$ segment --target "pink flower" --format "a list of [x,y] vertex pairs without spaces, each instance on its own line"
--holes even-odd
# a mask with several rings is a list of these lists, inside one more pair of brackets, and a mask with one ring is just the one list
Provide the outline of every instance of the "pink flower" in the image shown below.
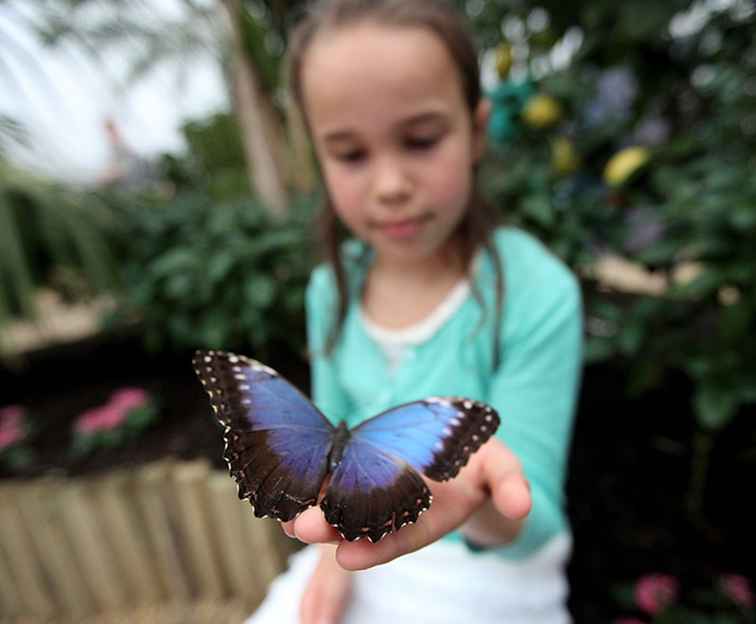
[[719,582],[721,590],[732,602],[741,607],[747,609],[753,608],[754,604],[754,597],[748,579],[742,575],[734,574],[725,574],[720,577]]
[[123,424],[131,410],[145,405],[148,401],[148,395],[143,389],[126,387],[114,392],[107,403],[98,407],[89,410],[80,415],[75,424],[75,430],[82,434],[90,434],[102,431],[108,431],[117,428]]
[[127,412],[116,405],[109,403],[108,404],[89,410],[80,415],[77,420],[75,425],[75,429],[78,433],[85,434],[91,434],[103,431],[108,431],[116,428],[124,422]]
[[0,430],[0,450],[10,447],[19,442],[23,439],[23,432],[19,429],[4,428]]
[[135,408],[143,406],[148,400],[148,395],[142,388],[130,388],[123,388],[113,393],[110,399],[110,404],[118,407],[125,412]]
[[0,449],[7,448],[21,441],[25,437],[24,418],[24,410],[20,406],[12,405],[0,409]]
[[677,600],[679,587],[679,584],[676,578],[669,575],[661,574],[650,574],[642,577],[638,580],[635,589],[635,599],[637,604],[640,609],[649,614],[654,615],[663,611]]

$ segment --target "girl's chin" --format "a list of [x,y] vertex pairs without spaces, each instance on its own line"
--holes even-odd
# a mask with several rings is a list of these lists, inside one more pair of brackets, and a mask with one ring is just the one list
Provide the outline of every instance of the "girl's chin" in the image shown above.
[[385,239],[381,241],[377,241],[373,238],[371,245],[379,257],[384,260],[399,263],[414,263],[424,261],[437,257],[441,254],[442,245],[434,244],[432,241],[420,239]]

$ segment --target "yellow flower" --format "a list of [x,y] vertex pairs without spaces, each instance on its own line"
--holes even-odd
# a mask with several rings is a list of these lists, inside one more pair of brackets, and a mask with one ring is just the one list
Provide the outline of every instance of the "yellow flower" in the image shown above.
[[496,50],[496,68],[499,78],[503,80],[507,78],[510,72],[512,65],[512,51],[511,46],[507,43],[501,43]]
[[581,164],[579,155],[576,150],[573,143],[565,137],[559,137],[552,143],[551,150],[551,163],[554,170],[560,174],[568,174],[577,170]]
[[650,153],[647,148],[639,146],[634,146],[622,150],[614,155],[607,164],[604,171],[604,180],[611,186],[615,187],[624,184],[630,177],[644,166],[650,158]]
[[554,124],[560,120],[562,116],[562,110],[560,105],[553,97],[543,94],[538,94],[529,99],[524,108],[522,114],[524,121],[530,126],[536,128],[545,128]]

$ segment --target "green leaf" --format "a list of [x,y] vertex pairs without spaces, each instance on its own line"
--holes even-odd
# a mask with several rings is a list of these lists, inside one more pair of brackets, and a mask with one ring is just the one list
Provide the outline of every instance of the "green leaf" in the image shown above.
[[613,356],[616,351],[614,342],[605,338],[589,337],[585,344],[584,353],[584,359],[587,364],[595,363],[606,360]]
[[549,226],[553,224],[554,218],[554,213],[552,204],[548,197],[540,194],[526,197],[523,203],[523,212],[539,224],[545,226]]
[[732,390],[711,382],[703,382],[696,391],[694,398],[694,407],[699,424],[709,430],[720,430],[732,420],[738,406],[737,398]]
[[211,257],[208,261],[205,278],[209,283],[216,283],[222,281],[228,274],[234,265],[235,257],[232,253],[228,252],[224,253],[220,253]]
[[640,323],[635,322],[624,326],[618,338],[619,342],[620,350],[627,355],[632,355],[636,353],[641,345],[645,334],[645,327]]
[[745,204],[745,203],[734,207],[734,208],[730,214],[730,222],[737,229],[746,231],[751,230],[756,226],[756,206],[752,203]]
[[736,341],[742,338],[746,340],[750,339],[750,328],[752,321],[756,316],[756,312],[753,308],[750,301],[746,300],[742,300],[734,305],[725,306],[721,313],[721,329],[722,337],[730,342]]
[[275,281],[270,277],[261,274],[249,279],[245,287],[245,300],[254,308],[264,308],[268,307],[275,297],[276,289]]

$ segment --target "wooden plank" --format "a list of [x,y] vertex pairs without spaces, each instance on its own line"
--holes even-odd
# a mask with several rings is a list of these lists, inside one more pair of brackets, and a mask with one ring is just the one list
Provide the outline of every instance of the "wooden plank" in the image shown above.
[[167,598],[167,593],[163,588],[145,527],[140,517],[135,503],[133,475],[123,471],[115,471],[98,481],[95,493],[97,504],[103,523],[103,531],[107,541],[112,547],[122,573],[122,580],[131,598],[130,603],[149,604]]
[[[2,540],[0,537],[0,614],[7,617],[12,617],[20,615],[23,611],[23,607],[19,599],[18,590],[16,582],[11,567],[10,562],[6,560],[2,546]],[[0,496],[4,495],[0,492]]]
[[284,568],[281,555],[278,549],[280,543],[273,531],[281,531],[279,524],[275,520],[267,519],[260,519],[255,517],[247,501],[239,505],[239,511],[245,536],[249,558],[249,567],[253,570],[262,585],[267,589],[269,584]]
[[177,506],[179,510],[180,525],[184,533],[189,565],[196,583],[197,595],[202,599],[218,599],[226,593],[224,580],[217,558],[216,547],[213,541],[208,519],[208,504],[207,481],[210,473],[207,461],[178,464],[173,471]]
[[25,525],[30,528],[30,536],[38,558],[51,583],[51,588],[57,603],[64,612],[73,619],[78,619],[95,611],[95,607],[92,596],[77,565],[75,555],[62,529],[59,496],[66,486],[66,482],[58,479],[42,478],[24,486],[24,495],[19,498],[19,510]]
[[47,617],[55,613],[56,607],[45,578],[33,555],[33,546],[29,537],[29,533],[19,512],[19,507],[17,499],[19,488],[12,485],[5,485],[0,492],[0,551],[5,558],[16,581],[16,589],[19,605],[25,614]]
[[224,568],[232,593],[244,601],[251,607],[256,606],[263,599],[267,587],[264,581],[257,576],[253,563],[254,554],[249,551],[244,533],[243,517],[238,510],[247,504],[238,500],[235,484],[226,473],[214,472],[209,478],[211,524]]
[[102,610],[115,610],[125,605],[128,599],[121,580],[122,575],[113,556],[112,550],[107,543],[101,527],[103,521],[99,516],[99,510],[89,491],[93,486],[90,480],[74,480],[61,494],[63,526],[75,550],[77,559],[81,565],[84,577],[98,607]]
[[171,495],[168,489],[170,482],[170,462],[162,462],[143,467],[137,476],[136,498],[148,531],[162,585],[167,591],[169,601],[184,602],[189,601],[191,594],[191,585],[181,559],[174,524],[170,516],[169,501]]

